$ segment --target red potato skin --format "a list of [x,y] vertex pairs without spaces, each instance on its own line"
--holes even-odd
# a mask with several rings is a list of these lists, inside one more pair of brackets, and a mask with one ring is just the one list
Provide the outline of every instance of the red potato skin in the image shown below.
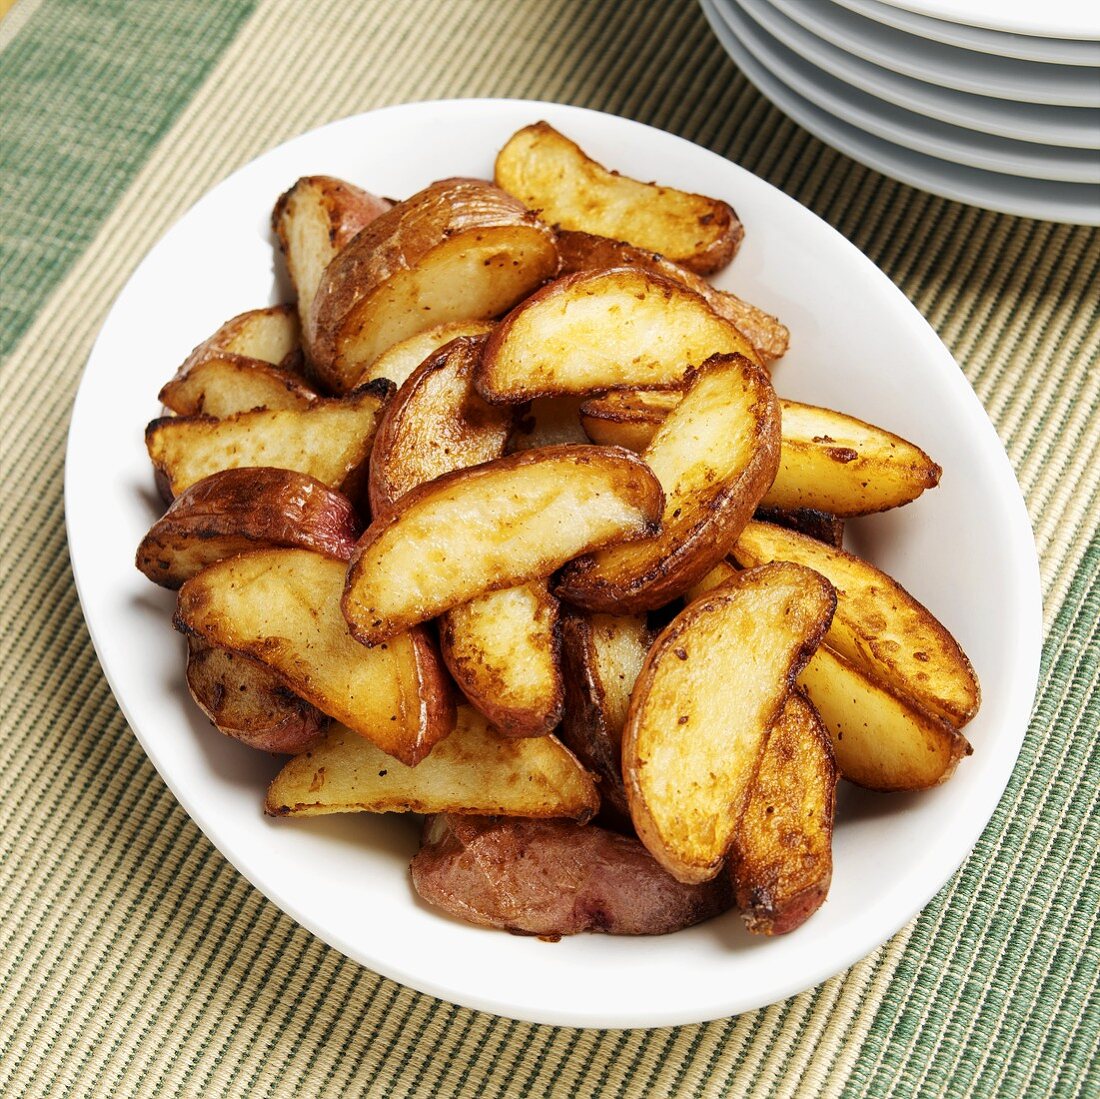
[[278,198],[273,209],[271,219],[272,228],[279,242],[280,250],[285,254],[288,248],[283,222],[287,206],[299,185],[307,183],[317,185],[323,190],[331,224],[330,238],[335,249],[339,252],[364,228],[391,208],[393,203],[338,178],[323,176],[302,177]]
[[421,849],[410,866],[413,885],[422,899],[469,923],[550,939],[590,931],[621,935],[660,935],[684,929],[727,910],[732,905],[732,889],[726,875],[699,886],[684,885],[670,876],[635,839],[589,825],[557,820],[441,815],[427,820]]

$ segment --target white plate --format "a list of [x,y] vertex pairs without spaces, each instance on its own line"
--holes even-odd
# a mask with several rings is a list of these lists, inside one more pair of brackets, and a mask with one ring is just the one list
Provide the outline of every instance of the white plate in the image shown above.
[[745,46],[738,34],[749,19],[735,4],[720,8],[713,0],[699,0],[707,19],[727,53],[755,86],[785,112],[814,135],[862,163],[903,182],[952,199],[1016,215],[1076,224],[1100,225],[1100,191],[1092,185],[1028,179],[974,168],[939,159],[892,143],[856,127],[823,110],[772,74]]
[[1031,36],[1069,39],[1100,40],[1100,9],[1094,0],[986,0],[882,0],[887,4],[932,18],[988,29]]
[[[940,889],[972,848],[1006,787],[1028,720],[1037,679],[1041,626],[1037,563],[1027,515],[1005,453],[974,392],[931,329],[888,278],[828,225],[776,189],[713,153],[640,124],[580,109],[542,103],[467,100],[399,106],[350,118],[300,136],[242,168],[199,201],[151,251],[120,294],[95,344],[74,407],[66,466],[66,512],[74,574],[94,645],[120,705],[147,753],[185,809],[231,862],[282,909],[331,945],[375,971],[448,1000],[509,1016],[556,1024],[614,1027],[677,1024],[726,1016],[785,998],[846,968],[888,938]],[[191,348],[229,315],[278,298],[267,215],[276,196],[302,173],[333,173],[388,195],[404,195],[445,174],[489,175],[495,152],[516,128],[541,117],[556,125],[605,163],[638,176],[721,196],[735,204],[748,229],[740,256],[718,281],[781,316],[793,332],[793,349],[775,373],[779,390],[884,424],[926,447],[945,468],[942,485],[911,506],[852,525],[852,541],[937,612],[966,648],[982,682],[985,702],[968,730],[976,750],[947,785],[919,796],[877,796],[846,788],[836,833],[833,887],[828,902],[801,930],[775,941],[749,938],[733,914],[660,940],[581,936],[552,944],[463,925],[417,902],[405,869],[417,845],[415,823],[400,817],[347,816],[298,821],[264,819],[261,794],[278,763],[214,733],[189,702],[183,682],[183,644],[171,630],[172,595],[149,584],[132,565],[136,544],[159,512],[141,429],[159,411],[155,393]]]
[[[1100,66],[1100,42],[1096,41],[1050,38],[992,30],[925,16],[879,0],[831,0],[837,4],[865,17],[895,28],[899,31],[966,49],[1002,56],[1053,64]],[[1097,36],[1100,37],[1100,17],[1097,21]],[[1034,11],[1043,5],[1029,4]]]
[[761,0],[724,0],[725,16],[746,47],[771,73],[818,106],[849,123],[896,144],[955,163],[1023,177],[1100,185],[1100,151],[1057,147],[1014,140],[961,128],[886,102],[830,75],[829,70],[809,62],[783,44],[786,31],[801,29]]
[[1100,80],[1094,68],[1048,64],[992,56],[921,38],[901,35],[892,29],[838,7],[804,3],[799,0],[770,0],[775,8],[817,36],[867,61],[919,80],[977,94],[1017,101],[1069,106],[1100,107]]

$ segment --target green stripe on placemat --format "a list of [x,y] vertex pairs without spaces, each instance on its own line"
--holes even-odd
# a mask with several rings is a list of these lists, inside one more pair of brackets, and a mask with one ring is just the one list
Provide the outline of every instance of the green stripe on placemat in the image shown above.
[[[408,0],[326,0],[247,3],[39,0],[0,52],[2,317],[0,371],[0,662],[4,668],[0,710],[0,1094],[194,1095],[743,1096],[1088,1095],[1097,1093],[1098,711],[1098,535],[1100,508],[1100,233],[993,214],[924,194],[878,175],[814,140],[759,96],[725,57],[692,0]],[[446,1004],[374,975],[327,948],[266,901],[221,858],[176,804],[126,728],[94,659],[71,584],[62,525],[61,474],[67,413],[93,337],[126,277],[161,233],[209,186],[268,146],[333,118],[400,100],[476,95],[547,98],[608,110],[672,130],[733,158],[815,209],[881,266],[940,332],[989,411],[1022,483],[1040,550],[1047,632],[1039,703],[1011,787],[969,861],[917,920],[849,972],[771,1008],[700,1026],[606,1033],[520,1024]]]

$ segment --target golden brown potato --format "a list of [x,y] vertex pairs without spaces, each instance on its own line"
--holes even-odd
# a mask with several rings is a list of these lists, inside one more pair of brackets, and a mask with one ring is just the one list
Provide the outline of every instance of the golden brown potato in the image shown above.
[[302,177],[278,199],[272,213],[272,225],[298,297],[297,309],[304,329],[321,277],[330,262],[361,230],[391,207],[391,203],[342,180],[327,176]]
[[163,517],[156,522],[137,549],[136,565],[151,581],[174,589],[215,561],[252,550],[279,546],[308,549],[348,560],[362,527],[349,500],[311,477],[288,470],[258,467],[225,470],[197,482],[175,499]]
[[342,560],[299,549],[260,550],[216,563],[184,584],[179,593],[175,623],[184,634],[199,636],[210,645],[241,651],[268,665],[290,689],[407,765],[414,766],[454,728],[454,701],[433,643],[424,630],[410,631],[368,650],[349,635],[339,607],[346,567]]
[[898,583],[865,560],[791,530],[755,521],[748,523],[731,553],[743,568],[778,560],[791,561],[816,570],[828,579],[838,590],[838,605],[825,642],[848,661],[893,691],[913,700],[922,708],[960,727],[972,718],[980,705],[980,688],[971,664],[951,633]]
[[283,754],[295,754],[310,747],[320,739],[328,725],[328,718],[315,707],[295,694],[264,664],[244,654],[209,646],[192,636],[189,640],[186,680],[192,698],[220,732],[258,750]]
[[777,564],[744,572],[687,606],[655,641],[635,686],[623,737],[623,772],[631,814],[639,838],[662,865],[682,882],[704,882],[718,874],[746,805],[769,732],[786,701],[796,676],[824,636],[837,599],[831,585],[815,572],[797,565]]
[[584,272],[558,279],[534,293],[499,323],[490,336],[476,381],[480,393],[492,403],[515,403],[551,396],[576,396],[626,388],[682,388],[691,369],[715,354],[741,353],[754,362],[757,356],[748,341],[730,323],[716,315],[699,295],[664,277],[635,268],[622,267],[604,271]]
[[824,903],[832,877],[832,840],[838,774],[829,737],[812,705],[798,691],[792,692],[770,733],[727,859],[737,905],[750,932],[768,935],[786,934],[800,926]]
[[592,441],[601,445],[618,445],[641,454],[647,448],[658,428],[683,398],[683,387],[664,391],[639,389],[611,392],[586,399],[580,409],[582,428]]
[[391,379],[399,389],[408,378],[425,360],[454,339],[461,337],[471,338],[489,334],[493,327],[493,321],[460,321],[435,326],[399,342],[390,347],[371,363],[361,377],[359,385],[380,378]]
[[327,266],[303,329],[315,370],[337,392],[349,389],[387,348],[424,330],[447,322],[489,319],[502,314],[557,272],[558,257],[552,232],[512,197],[482,180],[454,179],[439,181],[397,205],[370,224]]
[[773,316],[728,292],[716,289],[702,277],[657,253],[641,249],[629,244],[588,233],[571,231],[559,231],[557,239],[561,263],[560,275],[624,266],[639,267],[679,282],[703,297],[714,311],[732,323],[751,342],[762,362],[768,364],[786,353],[789,343],[789,330]]
[[582,398],[568,397],[550,397],[535,400],[517,407],[514,411],[513,428],[506,451],[510,453],[547,446],[570,444],[583,444],[589,441],[580,423],[579,410]]
[[666,492],[661,530],[650,538],[626,545],[609,547],[571,563],[563,572],[556,589],[559,596],[579,606],[614,614],[659,608],[679,596],[723,558],[752,514],[775,474],[780,442],[779,406],[766,371],[741,356],[715,356],[696,375],[681,402],[666,419],[642,456]]
[[418,367],[390,402],[380,420],[370,460],[369,488],[372,513],[376,517],[388,511],[406,492],[445,473],[501,457],[507,441],[512,421],[511,410],[487,404],[473,389],[472,378],[485,344],[483,338],[459,338],[445,345]]
[[351,562],[342,608],[354,635],[366,644],[377,643],[485,593],[546,577],[571,558],[608,543],[642,537],[654,531],[664,498],[659,484],[647,466],[628,452],[588,446],[561,446],[528,451],[445,475],[406,494],[389,515],[375,519],[362,537]]
[[516,132],[497,155],[494,173],[495,183],[537,212],[550,224],[624,241],[662,254],[700,274],[711,274],[724,266],[734,257],[745,232],[734,210],[723,201],[662,186],[640,182],[604,168],[546,122],[537,122]]
[[410,866],[413,885],[422,899],[469,923],[552,939],[588,931],[625,935],[664,934],[683,929],[726,910],[730,904],[729,880],[723,877],[701,885],[683,885],[664,871],[638,841],[591,825],[581,826],[569,821],[447,816],[432,817],[425,825],[423,845]]
[[446,612],[439,621],[440,648],[446,664],[465,697],[480,710],[503,736],[541,736],[554,731],[562,717],[563,688],[560,664],[559,603],[549,592],[547,581],[539,580],[518,586],[490,592]]
[[353,391],[343,398],[320,400],[304,410],[253,410],[218,420],[208,417],[170,417],[153,420],[146,429],[146,444],[151,460],[172,496],[177,496],[198,481],[224,469],[251,467],[276,467],[303,473],[354,499],[362,485],[380,411],[392,391],[392,383],[377,381]]
[[947,722],[899,697],[823,644],[800,674],[798,682],[816,708],[830,734],[841,775],[856,784],[879,791],[910,791],[934,787],[949,778],[961,758],[972,751],[967,739]]
[[271,815],[310,816],[346,812],[490,813],[527,817],[566,817],[588,821],[599,803],[593,781],[569,751],[551,736],[529,739],[503,738],[471,707],[459,706],[455,730],[414,768],[400,764],[349,729],[337,724],[321,743],[286,764],[270,785],[264,810]]
[[727,559],[718,562],[710,572],[689,588],[684,597],[686,603],[690,603],[725,583],[737,575],[739,571],[731,561]]
[[755,518],[761,521],[784,527],[805,535],[836,548],[842,548],[845,524],[845,520],[825,512],[807,508],[801,508],[793,510],[762,506],[757,509]]

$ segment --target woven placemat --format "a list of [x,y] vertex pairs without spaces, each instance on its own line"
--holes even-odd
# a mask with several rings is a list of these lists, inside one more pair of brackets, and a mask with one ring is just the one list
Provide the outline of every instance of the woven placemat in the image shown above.
[[[951,204],[886,179],[818,143],[760,97],[723,54],[691,0],[588,2],[584,0],[408,0],[404,3],[272,0],[20,0],[0,25],[0,532],[0,653],[3,670],[0,757],[0,1093],[7,1095],[719,1095],[1096,1095],[1098,1000],[1100,637],[1100,475],[1100,234]],[[334,118],[391,102],[470,95],[555,99],[622,114],[678,133],[730,157],[802,201],[848,236],[898,283],[949,345],[999,430],[1026,495],[1041,557],[1047,631],[1039,703],[1010,789],[972,856],[922,915],[847,974],[771,1008],[706,1025],[609,1033],[521,1024],[446,1004],[369,973],[301,930],[233,871],[176,804],[129,732],[103,679],[82,622],[65,551],[61,484],[68,411],[91,343],[113,298],[150,244],[210,185],[273,143]]]

